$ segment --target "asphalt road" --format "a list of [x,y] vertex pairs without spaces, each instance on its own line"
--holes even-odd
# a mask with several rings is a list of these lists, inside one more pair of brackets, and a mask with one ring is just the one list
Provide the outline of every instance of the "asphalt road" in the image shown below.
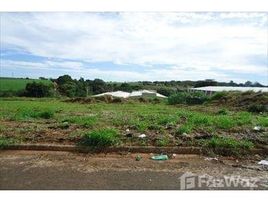
[[[238,167],[232,167],[233,162],[238,163],[232,159],[219,161],[213,160],[207,160],[203,157],[182,155],[170,160],[157,162],[149,159],[151,155],[143,153],[141,161],[135,161],[135,155],[129,154],[123,155],[111,154],[105,155],[99,154],[95,155],[85,154],[77,154],[62,152],[13,151],[0,151],[0,189],[14,189],[33,190],[38,189],[45,190],[80,189],[109,190],[113,189],[128,190],[147,190],[151,189],[156,190],[177,190],[184,186],[190,189],[266,189],[268,171],[257,167],[256,168],[246,169]],[[231,177],[236,176],[243,177],[244,182],[240,184],[228,186],[228,182],[213,188],[212,184],[208,185],[206,181],[198,182],[197,175],[201,176],[205,174],[211,178],[217,178],[220,180],[224,175]],[[255,184],[256,188],[244,187],[246,182],[252,178],[258,179]],[[193,173],[194,179],[183,179],[184,183],[180,177],[186,172]],[[248,165],[255,162],[251,160],[243,164]],[[194,185],[194,188],[189,187]]]

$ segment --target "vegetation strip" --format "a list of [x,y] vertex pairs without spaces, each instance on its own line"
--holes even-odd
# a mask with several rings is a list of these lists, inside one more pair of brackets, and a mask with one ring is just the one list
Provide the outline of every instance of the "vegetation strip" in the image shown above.
[[[49,151],[68,151],[72,152],[95,153],[110,153],[114,152],[115,153],[123,152],[140,153],[167,153],[188,154],[201,154],[203,151],[203,149],[198,147],[178,147],[180,148],[174,147],[155,147],[151,146],[143,147],[136,146],[122,147],[116,147],[96,148],[92,148],[80,146],[72,145],[64,145],[44,144],[11,144],[9,145],[4,147],[3,150],[28,150]],[[266,148],[254,148],[247,153],[252,154],[266,154],[268,153],[268,149]]]

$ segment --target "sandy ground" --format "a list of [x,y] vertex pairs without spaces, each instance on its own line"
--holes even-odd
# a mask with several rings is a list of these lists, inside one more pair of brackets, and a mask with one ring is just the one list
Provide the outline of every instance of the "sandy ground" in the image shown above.
[[[165,161],[156,161],[149,159],[153,154],[139,154],[143,159],[139,161],[134,160],[138,154],[132,154],[125,153],[119,154],[87,154],[63,152],[35,151],[2,151],[0,153],[0,189],[99,189],[181,189],[268,189],[268,169],[256,163],[262,158],[258,156],[245,159],[242,158],[238,159],[223,157],[211,160],[206,157],[197,155],[176,155],[175,158]],[[186,173],[190,174],[191,178],[185,179],[180,176]]]

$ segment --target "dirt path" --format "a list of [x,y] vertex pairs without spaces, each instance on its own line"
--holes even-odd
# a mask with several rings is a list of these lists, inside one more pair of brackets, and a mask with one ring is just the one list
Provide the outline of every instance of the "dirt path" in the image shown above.
[[[140,154],[143,158],[139,161],[134,160],[137,154],[126,154],[122,155],[116,154],[85,154],[62,152],[28,151],[0,151],[0,189],[180,189],[182,188],[191,189],[190,186],[194,184],[194,189],[254,189],[268,189],[268,170],[256,164],[258,159],[236,160],[229,158],[220,158],[218,160],[207,160],[206,157],[195,155],[178,155],[173,159],[165,161],[154,161],[150,159],[151,154]],[[223,184],[216,184],[222,181],[224,176],[231,177],[238,177],[239,184],[227,185],[231,182],[223,182]],[[190,183],[193,179],[185,179],[179,178],[186,172],[191,173],[194,179],[194,183]],[[252,185],[244,185],[248,182]],[[206,179],[203,179],[204,175],[206,175]],[[181,181],[186,180],[186,182]]]

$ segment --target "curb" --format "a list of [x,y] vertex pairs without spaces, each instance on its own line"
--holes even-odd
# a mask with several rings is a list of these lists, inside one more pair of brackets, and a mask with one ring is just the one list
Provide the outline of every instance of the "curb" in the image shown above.
[[12,144],[7,146],[6,146],[2,149],[5,150],[27,150],[48,151],[65,151],[72,152],[93,153],[116,153],[120,152],[141,153],[167,153],[188,154],[200,154],[201,152],[201,148],[195,147],[178,147],[180,148],[174,147],[155,147],[151,146],[143,147],[138,146],[116,147],[96,148],[84,147],[73,145],[68,145],[46,144]]
[[[157,147],[151,146],[143,147],[137,146],[117,147],[95,148],[84,147],[73,145],[68,145],[46,144],[12,144],[4,147],[2,150],[26,150],[47,151],[64,151],[71,152],[92,153],[117,153],[121,152],[140,153],[166,153],[187,154],[200,154],[203,152],[202,148],[198,147]],[[258,149],[253,149],[248,153],[253,154],[268,154],[268,149],[266,148],[260,148]]]

